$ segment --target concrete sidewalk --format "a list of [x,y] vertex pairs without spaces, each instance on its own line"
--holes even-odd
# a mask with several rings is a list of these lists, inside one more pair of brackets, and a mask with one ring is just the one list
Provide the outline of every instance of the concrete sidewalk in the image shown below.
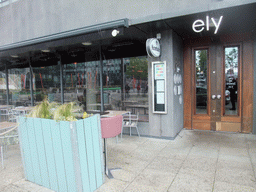
[[[256,191],[256,179],[255,175],[256,167],[256,135],[232,133],[210,132],[211,131],[182,130],[175,140],[168,140],[131,136],[125,135],[123,139],[117,144],[115,138],[108,140],[108,164],[115,179],[109,179],[106,177],[105,183],[96,191],[99,192],[111,191],[115,192],[122,191],[143,191],[147,192],[154,191],[161,191],[165,192],[170,191],[246,191]],[[20,154],[19,146],[10,146],[5,161],[5,169],[0,169],[0,191],[13,192],[22,191],[52,191],[24,180],[24,176]]]

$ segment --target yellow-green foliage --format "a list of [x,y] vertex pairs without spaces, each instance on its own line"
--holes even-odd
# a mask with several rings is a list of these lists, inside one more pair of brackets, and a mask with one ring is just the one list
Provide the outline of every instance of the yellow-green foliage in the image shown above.
[[91,114],[86,113],[88,112],[84,112],[83,115],[83,119],[87,118],[93,115]]
[[28,117],[39,118],[53,119],[57,121],[76,121],[75,114],[73,113],[81,111],[81,107],[77,104],[73,102],[68,103],[66,104],[62,104],[62,105],[52,102],[53,103],[49,103],[47,99],[44,99],[39,105],[35,106],[28,116]]
[[54,112],[54,114],[53,119],[57,121],[76,121],[77,119],[76,120],[74,112],[80,111],[81,109],[81,107],[77,104],[73,102],[69,102],[71,103],[64,104],[59,106]]
[[49,103],[47,99],[44,99],[41,103],[33,108],[29,114],[28,117],[38,118],[42,118],[51,119],[53,116],[53,111],[52,109],[57,106],[57,103]]
[[73,120],[74,122],[75,118],[72,111],[73,111],[73,108],[74,104],[72,103],[68,103],[66,104],[60,105],[54,112],[53,119],[57,121],[68,121],[68,119],[72,121]]

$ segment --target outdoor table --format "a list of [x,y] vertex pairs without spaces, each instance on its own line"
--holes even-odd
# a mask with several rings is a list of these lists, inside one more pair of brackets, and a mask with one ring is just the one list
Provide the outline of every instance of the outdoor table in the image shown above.
[[111,117],[115,116],[120,115],[130,114],[130,111],[122,111],[113,110],[109,110],[105,111],[107,113],[105,114],[100,116],[103,117]]
[[18,124],[14,122],[3,121],[5,122],[0,122],[0,132],[2,132],[4,130],[12,128],[16,126]]
[[18,114],[16,115],[24,115],[29,113],[33,108],[34,107],[17,107],[12,110]]
[[125,107],[130,108],[132,109],[132,113],[135,114],[135,110],[140,108],[144,109],[144,114],[146,114],[146,110],[150,107],[147,105],[128,105]]
[[3,109],[9,109],[13,107],[13,105],[0,105],[0,110]]
[[[96,103],[92,104],[89,104],[86,106],[91,107],[96,107],[97,109],[101,107],[101,103]],[[111,104],[105,104],[104,102],[104,107],[108,107],[107,108],[111,107]]]

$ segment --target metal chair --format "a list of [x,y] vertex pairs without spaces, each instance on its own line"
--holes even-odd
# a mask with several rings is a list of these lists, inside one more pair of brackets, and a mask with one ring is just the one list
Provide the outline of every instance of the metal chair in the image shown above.
[[[127,115],[124,115],[123,118],[123,128],[130,128],[130,137],[131,135],[131,130],[132,128],[136,128],[138,136],[140,137],[140,134],[139,133],[137,123],[138,125],[138,121],[139,117],[138,119],[138,113],[137,115],[131,114]],[[123,133],[123,130],[122,131]]]
[[11,122],[1,122],[0,125],[0,152],[1,156],[2,166],[4,169],[4,151],[7,151],[7,147],[8,145],[17,144],[19,143],[18,139],[18,135],[17,128],[18,127],[17,123]]

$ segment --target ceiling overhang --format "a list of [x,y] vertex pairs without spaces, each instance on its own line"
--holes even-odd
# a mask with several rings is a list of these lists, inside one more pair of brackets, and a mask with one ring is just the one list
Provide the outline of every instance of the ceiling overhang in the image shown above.
[[[30,59],[32,66],[38,66],[56,65],[61,59],[61,63],[66,64],[76,62],[83,62],[100,60],[100,56],[99,51],[101,46],[103,60],[109,59],[131,57],[146,55],[146,48],[145,46],[147,38],[156,37],[156,33],[161,33],[162,31],[171,29],[177,33],[183,40],[191,38],[206,37],[218,38],[219,36],[233,33],[256,32],[256,3],[246,5],[210,11],[176,17],[168,18],[129,26],[129,19],[123,19],[114,21],[60,33],[16,43],[8,45],[0,46],[0,70],[4,69],[6,63],[9,68],[18,67],[27,67]],[[214,34],[214,27],[207,31],[205,30],[199,33],[192,30],[192,23],[198,19],[205,20],[206,16],[218,18],[223,15],[223,19],[217,34]],[[115,29],[118,29],[119,33],[117,36],[113,37],[111,32]],[[82,42],[90,42],[92,45],[83,45]],[[41,50],[50,50],[46,53]],[[17,55],[17,58],[12,57]]]

